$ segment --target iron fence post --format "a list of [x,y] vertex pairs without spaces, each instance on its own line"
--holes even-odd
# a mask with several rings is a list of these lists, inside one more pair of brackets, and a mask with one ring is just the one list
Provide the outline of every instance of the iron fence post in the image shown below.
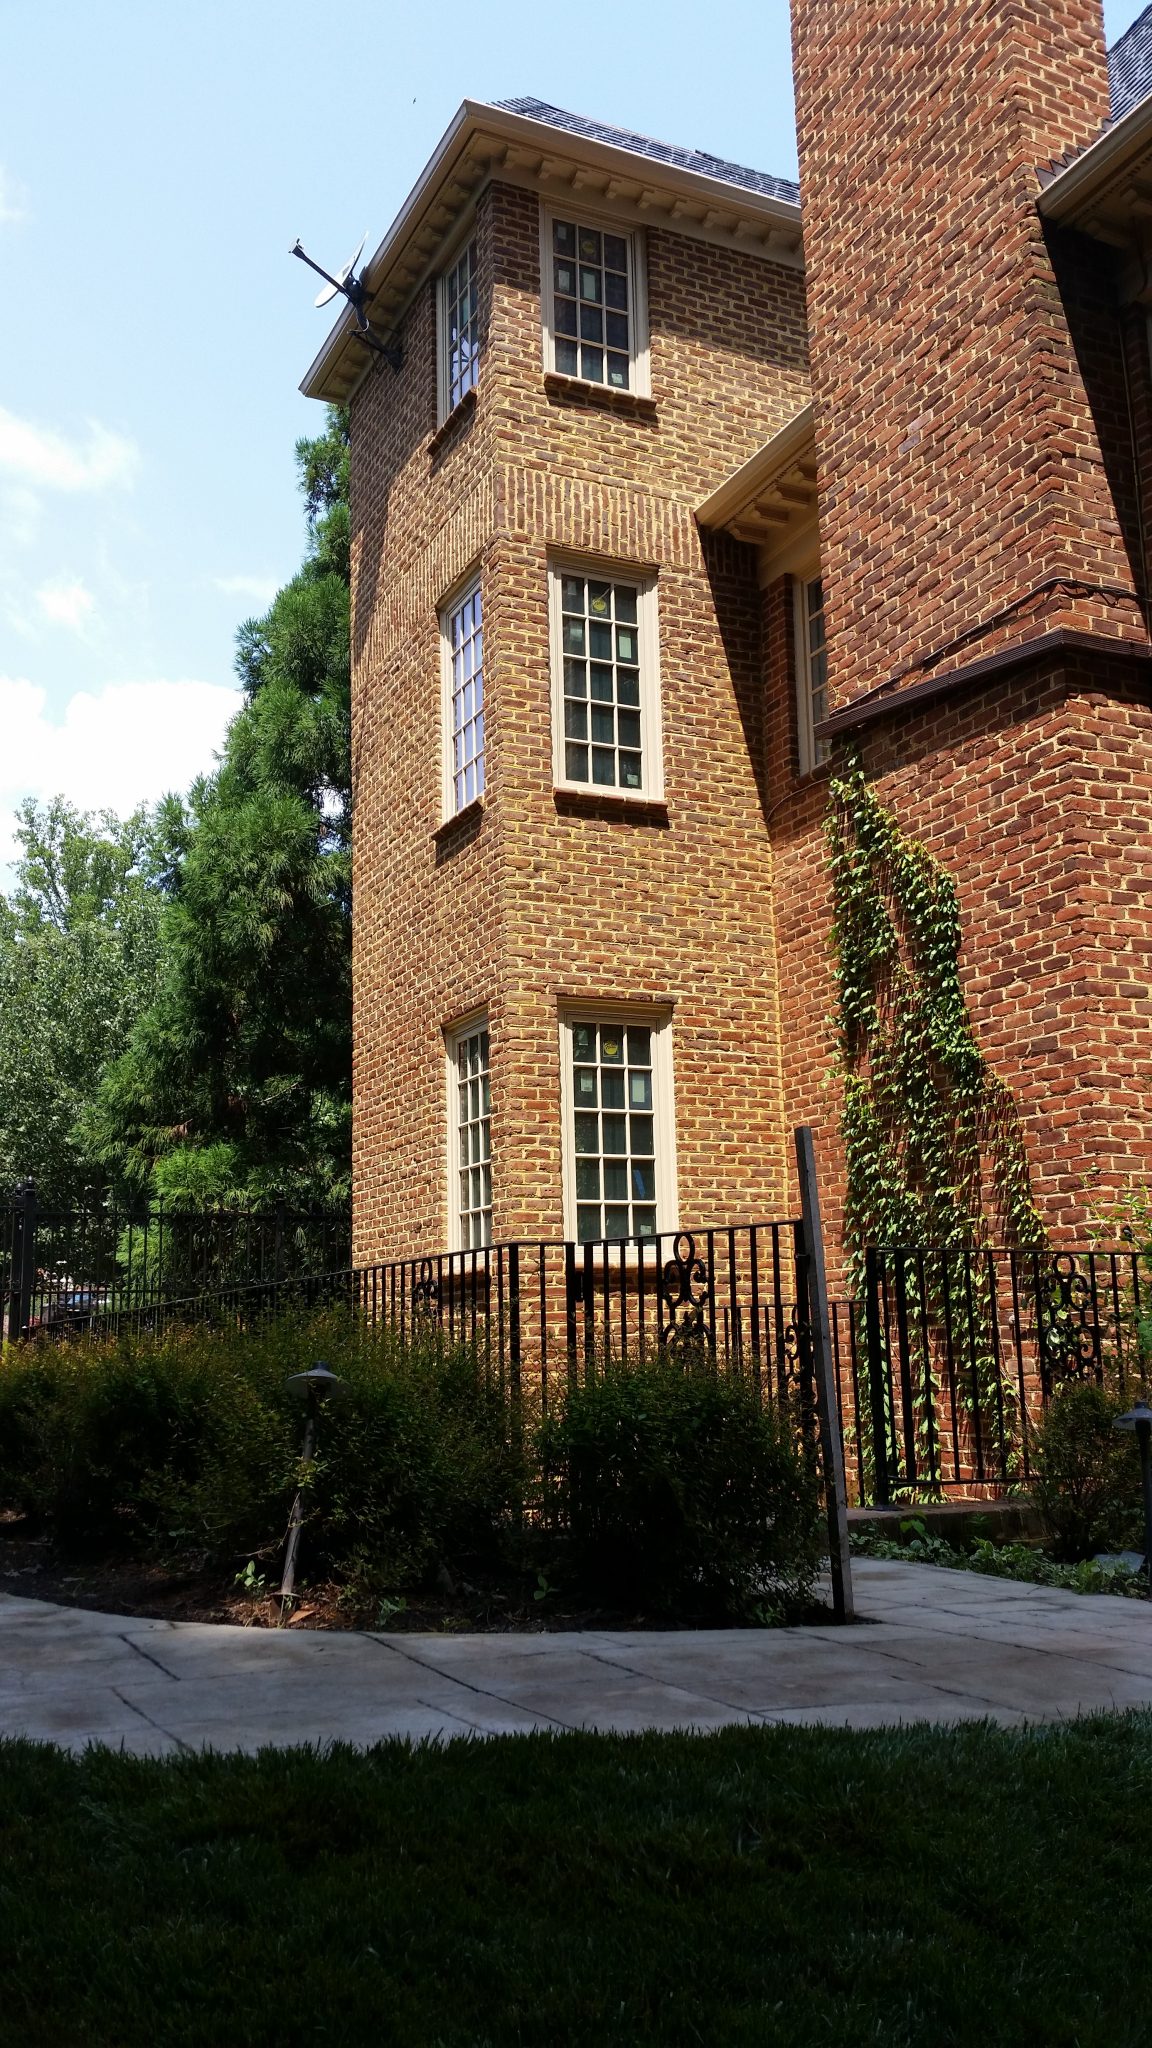
[[832,1346],[831,1324],[812,1130],[803,1125],[794,1134],[800,1193],[808,1301],[807,1305],[817,1397],[817,1413],[822,1456],[834,1614],[839,1622],[854,1620],[854,1604],[848,1532],[846,1480],[838,1396]]
[[884,1363],[880,1300],[881,1275],[879,1253],[875,1247],[868,1247],[865,1259],[865,1338],[873,1456],[874,1506],[891,1507],[891,1496],[884,1394]]
[[31,1315],[36,1269],[37,1207],[35,1182],[29,1179],[19,1187],[13,1218],[10,1280],[8,1337],[12,1342],[25,1334]]

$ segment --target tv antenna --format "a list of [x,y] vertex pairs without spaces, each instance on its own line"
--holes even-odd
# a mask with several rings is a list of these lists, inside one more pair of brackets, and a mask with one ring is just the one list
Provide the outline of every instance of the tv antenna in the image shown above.
[[307,254],[297,237],[289,253],[300,259],[325,280],[325,285],[315,298],[315,307],[320,308],[329,303],[338,295],[344,296],[351,308],[356,322],[356,336],[370,351],[386,360],[394,372],[398,372],[402,362],[402,347],[395,332],[386,339],[378,335],[372,327],[365,309],[367,292],[363,273],[356,275],[356,267],[360,260],[367,238],[365,234],[353,256],[335,277]]

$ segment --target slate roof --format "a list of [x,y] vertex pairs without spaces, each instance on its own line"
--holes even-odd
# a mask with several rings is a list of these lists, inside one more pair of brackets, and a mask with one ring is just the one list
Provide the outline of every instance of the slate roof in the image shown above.
[[[794,205],[799,204],[800,193],[798,184],[706,153],[666,143],[562,110],[529,96],[496,103],[503,108],[576,135],[588,137],[651,159],[715,178],[723,182]],[[1152,0],[1108,53],[1112,120],[1117,122],[1152,91]]]
[[669,144],[561,110],[533,98],[520,98],[497,103],[504,109],[568,132],[624,149],[660,162],[705,175],[747,190],[794,205],[799,203],[799,188],[796,183],[742,166],[709,154]]
[[1108,56],[1112,119],[1117,122],[1152,91],[1152,5],[1149,5],[1110,50]]

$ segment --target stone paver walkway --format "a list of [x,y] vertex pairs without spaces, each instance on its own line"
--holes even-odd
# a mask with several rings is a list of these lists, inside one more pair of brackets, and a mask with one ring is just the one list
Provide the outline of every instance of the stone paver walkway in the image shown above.
[[730,1723],[825,1723],[857,1727],[989,1717],[1007,1725],[1152,1703],[1152,1606],[1105,1596],[1084,1596],[922,1566],[856,1561],[857,1628],[444,1636],[272,1631],[116,1617],[0,1594],[0,1734],[30,1736],[77,1748],[94,1741],[149,1755],[210,1746],[220,1750],[336,1740],[362,1745],[393,1735],[430,1738],[549,1729],[709,1729]]

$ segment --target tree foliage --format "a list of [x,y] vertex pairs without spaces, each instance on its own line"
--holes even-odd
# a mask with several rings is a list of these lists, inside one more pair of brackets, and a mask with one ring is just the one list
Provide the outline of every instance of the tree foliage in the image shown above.
[[111,814],[84,815],[59,798],[44,807],[28,799],[18,813],[16,883],[10,898],[0,900],[0,1191],[7,1193],[19,1180],[34,1177],[44,1203],[75,1203],[98,1187],[104,1175],[78,1127],[110,1064],[123,1052],[135,1022],[155,996],[161,970],[163,898],[157,885],[160,853],[153,823],[143,809],[122,823]]
[[239,1195],[337,1196],[348,1183],[351,1045],[348,433],[346,415],[332,408],[323,435],[298,443],[296,454],[309,525],[306,560],[261,619],[247,621],[238,633],[236,668],[245,693],[216,772],[196,782],[186,803],[167,798],[156,820],[166,894],[164,968],[155,999],[138,1019],[123,1055],[107,1074],[86,1125],[87,1139],[113,1176],[187,1200]]

